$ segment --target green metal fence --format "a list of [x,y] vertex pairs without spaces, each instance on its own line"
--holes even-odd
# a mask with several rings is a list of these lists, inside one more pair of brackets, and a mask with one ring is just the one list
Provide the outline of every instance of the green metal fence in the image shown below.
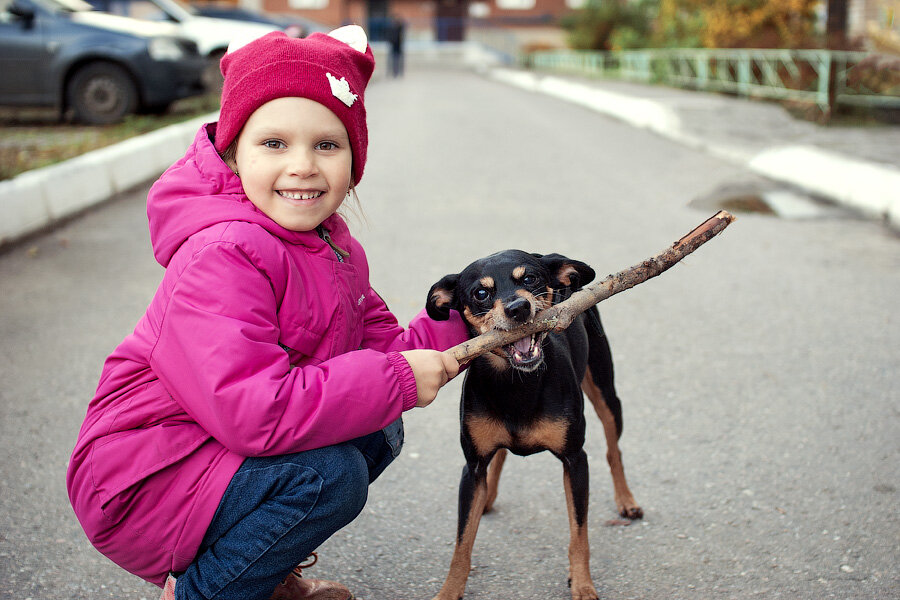
[[619,78],[630,81],[660,83],[686,88],[733,93],[742,96],[790,100],[815,104],[826,110],[829,105],[829,83],[834,81],[834,96],[836,104],[900,107],[900,59],[859,52],[839,52],[823,50],[795,50],[654,49],[616,52],[568,51],[550,51],[533,53],[522,58],[523,63],[530,68],[586,75]]

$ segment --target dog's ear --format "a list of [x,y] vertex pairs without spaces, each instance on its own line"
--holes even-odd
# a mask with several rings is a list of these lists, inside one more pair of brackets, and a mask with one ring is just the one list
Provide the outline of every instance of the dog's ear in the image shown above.
[[575,291],[592,281],[596,277],[593,269],[585,263],[565,257],[559,254],[548,254],[539,258],[556,282],[551,284],[555,289],[562,290]]
[[448,320],[450,315],[451,308],[455,308],[456,302],[456,290],[459,279],[459,274],[449,274],[433,285],[429,291],[426,303],[426,311],[430,318],[439,321]]

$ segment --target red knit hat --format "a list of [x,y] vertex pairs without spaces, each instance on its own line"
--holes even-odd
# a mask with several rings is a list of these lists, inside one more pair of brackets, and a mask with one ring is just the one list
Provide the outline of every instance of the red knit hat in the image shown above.
[[374,69],[374,57],[361,27],[353,25],[340,28],[328,34],[315,33],[303,39],[289,37],[282,32],[273,32],[239,47],[234,42],[220,62],[224,78],[220,114],[215,136],[215,147],[221,154],[232,143],[251,114],[263,104],[280,97],[301,97],[313,100],[327,107],[341,120],[349,136],[353,159],[352,172],[354,184],[361,179],[366,160],[368,139],[364,101],[364,91]]

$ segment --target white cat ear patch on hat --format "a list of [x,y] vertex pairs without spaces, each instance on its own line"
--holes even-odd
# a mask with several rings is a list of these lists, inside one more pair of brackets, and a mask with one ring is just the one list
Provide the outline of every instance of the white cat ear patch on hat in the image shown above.
[[343,76],[339,80],[330,73],[325,73],[328,79],[330,84],[332,94],[347,106],[352,107],[353,103],[358,99],[358,95],[352,93],[349,84]]
[[347,25],[332,31],[327,35],[346,44],[352,48],[362,53],[366,52],[368,45],[367,37],[363,28],[358,25]]
[[[328,36],[340,41],[361,53],[365,53],[368,47],[368,42],[366,34],[362,27],[355,25],[347,25],[331,31]],[[350,108],[359,97],[351,92],[349,84],[343,76],[339,80],[330,73],[325,73],[328,79],[330,84],[332,94]]]

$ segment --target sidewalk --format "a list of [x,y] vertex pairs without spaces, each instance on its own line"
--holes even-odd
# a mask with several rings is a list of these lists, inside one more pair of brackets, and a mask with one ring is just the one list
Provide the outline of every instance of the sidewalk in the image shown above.
[[[791,118],[779,105],[713,94],[615,81],[568,77],[500,68],[485,70],[487,76],[510,85],[555,96],[611,116],[744,167],[763,176],[786,183],[886,223],[900,232],[900,127],[823,127]],[[202,122],[215,119],[215,113],[194,120],[170,126],[58,164],[28,172],[0,184],[0,246],[51,226],[140,183],[153,178],[181,156]]]
[[796,187],[874,219],[882,220],[895,230],[900,231],[900,127],[824,127],[793,118],[778,104],[742,99],[723,95],[617,81],[592,79],[509,69],[494,69],[488,73],[495,80],[576,103],[744,167],[758,174]]

